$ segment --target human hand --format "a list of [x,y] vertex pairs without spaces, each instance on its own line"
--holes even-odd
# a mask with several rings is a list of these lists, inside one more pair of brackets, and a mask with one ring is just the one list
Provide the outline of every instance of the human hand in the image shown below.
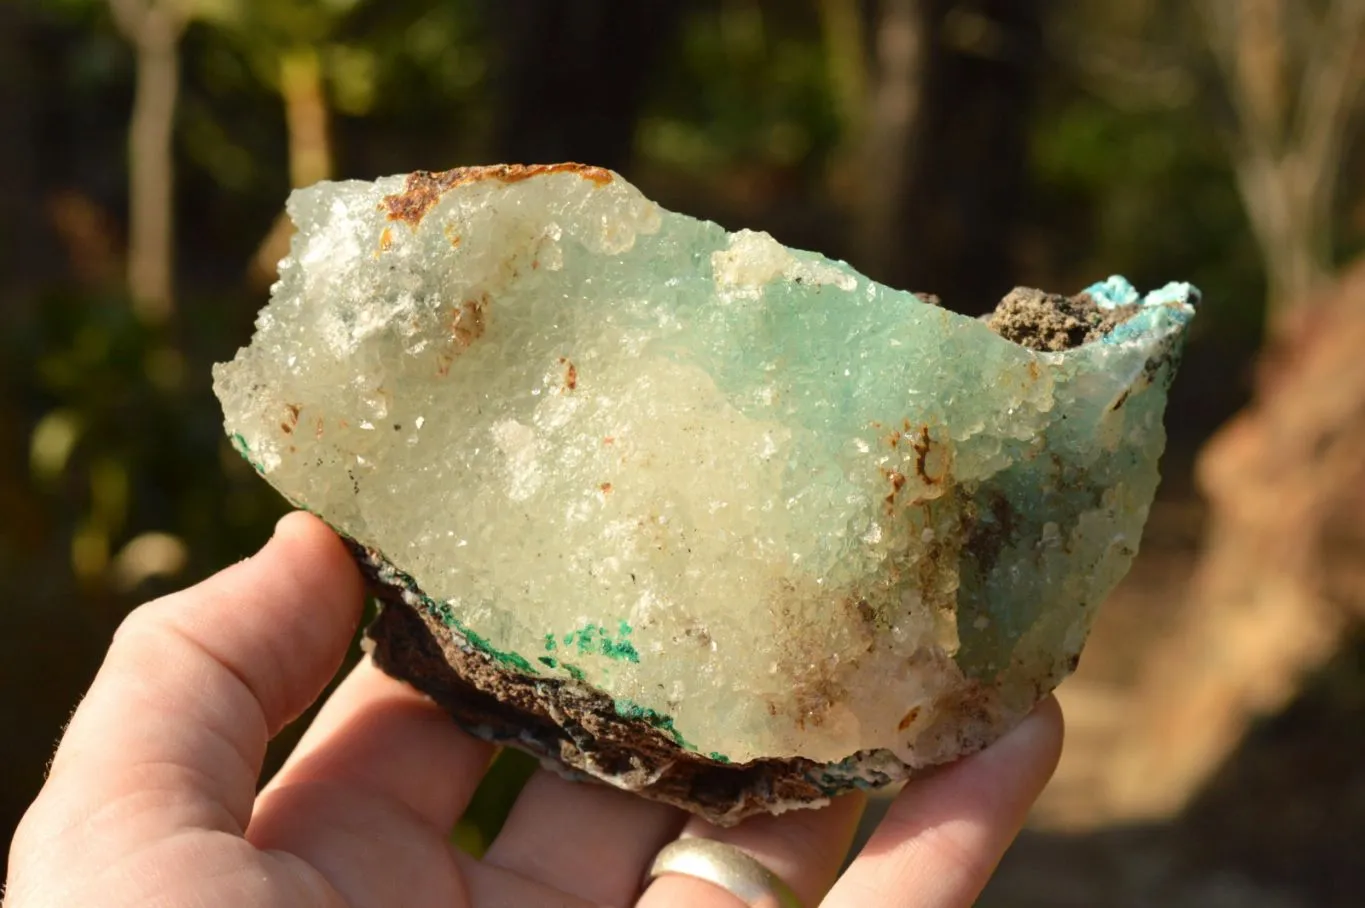
[[825,809],[753,818],[732,829],[719,829],[672,808],[604,787],[570,783],[545,770],[534,775],[482,861],[449,845],[449,833],[491,760],[492,747],[462,732],[430,700],[363,661],[330,698],[278,775],[256,793],[267,741],[318,697],[338,668],[361,615],[363,583],[339,539],[311,515],[286,516],[263,551],[197,586],[137,609],[122,626],[93,685],[66,730],[43,789],[21,824],[10,851],[6,908],[61,906],[149,906],[339,908],[544,906],[637,905],[647,908],[739,908],[740,899],[694,877],[670,874],[639,890],[654,854],[683,832],[738,845],[787,882],[806,906],[950,908],[971,905],[1055,766],[1061,743],[1060,710],[1050,697],[1024,724],[987,750],[907,785],[851,868],[835,881],[864,805],[863,795],[844,796]]

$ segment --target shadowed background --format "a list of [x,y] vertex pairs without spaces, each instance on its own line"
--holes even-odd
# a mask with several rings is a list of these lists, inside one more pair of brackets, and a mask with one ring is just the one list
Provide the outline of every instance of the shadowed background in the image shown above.
[[[574,0],[11,0],[0,4],[0,578],[6,594],[0,606],[0,832],[5,839],[36,791],[52,747],[120,619],[141,600],[195,581],[258,547],[283,505],[226,444],[207,369],[245,343],[290,237],[281,206],[292,184],[482,163],[577,161],[615,168],[665,206],[842,258],[885,283],[938,294],[951,309],[979,314],[1019,283],[1070,292],[1117,272],[1144,288],[1189,279],[1206,294],[1170,404],[1165,480],[1134,572],[1106,606],[1079,674],[1061,689],[1070,735],[1060,772],[981,903],[988,906],[1348,906],[1365,894],[1365,647],[1365,355],[1365,108],[1365,0]],[[480,793],[458,835],[473,850],[486,843],[526,766],[509,760]]]

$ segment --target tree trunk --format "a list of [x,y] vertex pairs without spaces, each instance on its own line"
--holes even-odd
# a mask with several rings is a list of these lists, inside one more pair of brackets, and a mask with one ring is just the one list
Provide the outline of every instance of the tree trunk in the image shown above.
[[331,178],[332,158],[328,129],[328,110],[320,60],[314,47],[294,48],[282,56],[280,63],[280,90],[284,102],[289,144],[289,165],[292,186],[301,187]]
[[[297,189],[332,177],[332,152],[328,126],[328,107],[321,66],[316,50],[303,46],[283,54],[280,59],[279,88],[285,111],[291,185]],[[266,289],[277,278],[279,261],[287,255],[294,228],[287,215],[281,212],[253,256],[247,282],[256,289]]]
[[909,245],[906,236],[905,202],[912,195],[909,184],[925,137],[922,113],[925,73],[932,27],[924,0],[879,0],[872,22],[873,54],[859,179],[854,204],[854,264],[873,277],[894,281]]
[[942,294],[954,309],[988,311],[1012,285],[1011,243],[1027,185],[1027,148],[1042,36],[1041,0],[989,0],[967,8],[950,0],[878,0],[873,17],[876,50],[866,137],[865,189],[856,216],[854,263],[890,285]]
[[867,73],[867,51],[865,47],[863,18],[859,0],[818,0],[828,72],[833,92],[846,133],[855,135],[860,134],[868,102]]
[[129,290],[136,314],[150,325],[166,322],[173,312],[174,238],[173,205],[174,168],[173,131],[179,80],[179,43],[185,21],[163,3],[146,3],[135,0],[109,0],[120,29],[136,50],[137,66],[136,86],[129,133],[130,201],[128,261]]
[[575,161],[621,170],[628,169],[633,148],[635,125],[657,54],[673,33],[682,6],[677,0],[578,0],[572,4],[556,0],[491,0],[501,53],[497,85],[500,119],[494,144],[497,157],[505,162],[540,163]]
[[1248,153],[1236,165],[1238,184],[1265,267],[1268,286],[1267,321],[1270,336],[1276,335],[1287,311],[1330,283],[1331,273],[1330,206],[1323,210],[1313,175],[1304,173],[1298,159],[1275,160],[1264,154]]

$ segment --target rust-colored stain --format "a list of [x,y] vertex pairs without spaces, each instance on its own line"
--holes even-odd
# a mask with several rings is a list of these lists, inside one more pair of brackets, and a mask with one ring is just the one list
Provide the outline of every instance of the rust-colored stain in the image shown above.
[[890,470],[883,469],[883,473],[891,485],[891,491],[884,499],[888,514],[890,513],[895,503],[897,495],[906,483],[906,477],[899,472]]
[[898,725],[898,730],[903,731],[907,730],[919,715],[920,707],[913,707],[902,719]]
[[876,611],[868,601],[864,598],[859,598],[853,605],[861,620],[865,623],[871,625],[875,624],[876,618]]
[[[809,727],[821,728],[828,720],[832,707],[844,699],[845,693],[840,685],[824,672],[814,677],[798,682],[797,688],[793,692],[797,712],[795,724],[803,730]],[[830,666],[816,666],[828,673]]]
[[438,354],[437,377],[445,377],[449,372],[455,358],[470,346],[485,333],[487,325],[487,313],[490,301],[489,295],[485,292],[477,298],[466,299],[457,306],[452,307],[450,318],[450,334],[453,344],[453,349],[448,349]]
[[918,438],[912,443],[916,454],[915,470],[920,479],[929,485],[939,485],[944,479],[945,475],[929,475],[927,468],[927,459],[931,449],[931,441],[928,426],[921,426],[918,433]]
[[393,241],[392,231],[390,227],[385,227],[380,234],[379,243],[380,252],[386,252],[391,248]]
[[1031,379],[1036,381],[1041,377],[1041,371],[1039,365],[1035,360],[1030,360],[1027,366]]
[[574,173],[600,186],[611,182],[615,175],[603,168],[575,163],[561,163],[549,165],[489,165],[457,168],[442,172],[417,171],[408,176],[403,191],[386,197],[381,204],[380,210],[387,210],[389,220],[403,221],[415,228],[445,193],[459,186],[486,180],[496,180],[506,185],[539,176],[563,172]]
[[613,491],[613,487],[612,483],[608,482],[604,482],[599,487],[603,494],[609,494]]
[[488,294],[484,293],[476,299],[466,299],[453,312],[451,326],[452,336],[461,352],[483,335],[486,329],[486,316],[489,300]]
[[575,390],[577,386],[578,374],[575,364],[565,357],[560,357],[558,360],[559,364],[565,366],[564,384],[564,388],[569,391]]
[[286,404],[287,418],[280,423],[281,430],[286,434],[291,434],[298,423],[302,407],[296,404]]
[[603,445],[613,445],[615,442],[615,436],[605,436],[603,439]]

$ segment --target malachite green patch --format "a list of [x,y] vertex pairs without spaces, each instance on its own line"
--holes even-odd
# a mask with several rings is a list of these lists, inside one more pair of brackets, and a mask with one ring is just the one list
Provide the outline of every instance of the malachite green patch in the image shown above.
[[624,718],[640,720],[667,734],[680,746],[687,749],[693,749],[676,728],[673,718],[626,699],[617,699],[614,704],[617,714]]
[[529,674],[538,674],[537,670],[523,657],[517,653],[500,651],[496,648],[485,638],[461,626],[459,622],[454,622],[451,626],[456,627],[472,646],[486,653],[498,662],[511,666]]
[[265,475],[266,472],[262,465],[255,460],[251,452],[250,447],[245,438],[241,433],[233,433],[230,437],[234,447],[247,463],[260,475]]
[[[564,635],[563,642],[566,647],[576,647],[578,653],[586,655],[596,653],[608,658],[636,663],[640,661],[639,653],[628,638],[632,629],[626,621],[622,620],[618,626],[618,631],[616,635],[598,624],[590,623],[579,629]],[[547,649],[554,649],[554,635],[547,635]]]

